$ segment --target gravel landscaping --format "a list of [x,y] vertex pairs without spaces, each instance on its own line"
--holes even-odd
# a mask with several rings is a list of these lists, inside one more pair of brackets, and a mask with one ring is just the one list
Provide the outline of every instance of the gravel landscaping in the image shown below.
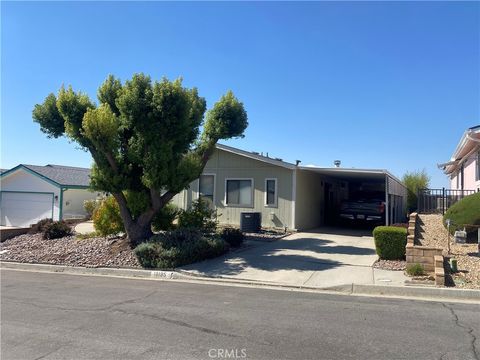
[[451,236],[450,239],[450,255],[447,251],[448,246],[447,239],[447,232],[442,223],[442,216],[438,214],[419,214],[420,226],[420,232],[418,238],[419,245],[434,247],[439,247],[443,248],[443,256],[457,259],[458,272],[451,275],[457,287],[480,289],[480,257],[478,254],[478,244],[455,244]]
[[402,271],[406,269],[406,261],[402,260],[385,260],[379,259],[374,263],[373,267],[385,270],[400,271]]
[[43,239],[41,233],[21,235],[5,241],[0,246],[1,253],[0,260],[6,260],[30,263],[41,263],[73,266],[94,267],[139,268],[140,266],[127,241],[122,238],[111,238],[97,237],[85,239],[79,239],[74,236],[70,236],[57,239]]
[[[128,243],[124,238],[120,237],[107,238],[103,237],[94,237],[85,239],[81,239],[75,236],[69,236],[58,239],[43,239],[41,233],[35,234],[25,234],[7,240],[0,244],[0,261],[14,261],[28,263],[40,263],[72,266],[95,267],[136,268],[142,268]],[[245,242],[256,241],[268,242],[277,240],[287,235],[287,233],[271,231],[262,231],[258,233],[245,233]]]

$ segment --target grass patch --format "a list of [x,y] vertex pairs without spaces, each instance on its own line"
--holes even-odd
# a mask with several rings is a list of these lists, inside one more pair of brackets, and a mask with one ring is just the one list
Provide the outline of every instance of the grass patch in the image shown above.
[[416,264],[411,264],[407,265],[406,270],[407,274],[411,276],[421,276],[425,274],[424,266],[418,263],[414,263]]

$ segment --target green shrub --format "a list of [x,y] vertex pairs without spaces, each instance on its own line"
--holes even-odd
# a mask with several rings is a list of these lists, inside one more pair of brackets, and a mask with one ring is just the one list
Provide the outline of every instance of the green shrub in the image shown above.
[[166,231],[175,229],[175,226],[174,222],[180,212],[178,208],[173,204],[169,203],[156,214],[152,222],[152,226],[155,231],[159,231],[162,230]]
[[112,235],[116,235],[124,230],[123,222],[121,218],[118,204],[113,196],[108,196],[107,198],[103,199],[99,205],[96,209],[93,214],[93,221],[95,230],[102,236]]
[[418,202],[417,194],[418,190],[424,188],[428,188],[430,181],[430,176],[424,170],[420,171],[407,172],[403,177],[402,181],[405,185],[407,189],[407,209],[409,213],[414,212],[417,208],[417,200]]
[[477,240],[477,227],[467,225],[480,225],[480,191],[464,198],[451,206],[446,212],[443,218],[444,224],[446,228],[446,218],[451,220],[450,232],[453,235],[456,230],[463,230],[464,226],[467,233],[467,239],[472,240]]
[[55,221],[48,224],[44,227],[43,236],[44,239],[55,239],[60,238],[71,235],[72,231],[70,227],[66,222],[62,221]]
[[53,223],[53,220],[51,218],[47,218],[39,221],[30,228],[29,233],[32,234],[39,233],[43,233],[46,227],[52,223]]
[[424,266],[418,263],[414,263],[416,264],[411,264],[407,265],[406,271],[408,275],[413,276],[420,276],[425,274]]
[[406,250],[405,249],[407,241],[407,229],[401,227],[381,226],[377,226],[373,231],[373,233],[377,255],[382,259],[390,260],[403,259],[405,255]]
[[134,253],[137,257],[141,265],[146,268],[156,268],[159,259],[159,255],[162,251],[161,243],[156,242],[145,242],[140,244],[134,249]]
[[233,228],[224,228],[221,234],[221,238],[229,244],[229,245],[233,247],[237,247],[241,246],[244,240],[244,235],[239,229]]
[[87,218],[90,219],[91,219],[95,210],[99,204],[99,201],[98,201],[94,199],[89,199],[91,200],[84,200],[83,206],[85,211],[87,214]]
[[154,268],[169,269],[218,256],[224,253],[228,248],[226,244],[221,238],[213,237],[205,237],[198,231],[190,229],[178,229],[173,231],[153,236],[148,242],[139,245],[133,250],[142,266],[149,268]]
[[210,208],[207,202],[200,199],[193,202],[192,206],[188,209],[180,212],[178,219],[178,226],[181,228],[192,229],[196,229],[200,231],[205,234],[210,234],[216,231],[217,224],[216,215],[216,211]]

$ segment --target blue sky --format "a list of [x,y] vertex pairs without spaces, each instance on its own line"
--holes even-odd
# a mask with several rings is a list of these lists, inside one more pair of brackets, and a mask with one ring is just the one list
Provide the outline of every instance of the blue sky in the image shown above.
[[78,2],[1,2],[1,167],[7,168],[23,163],[40,165],[50,163],[77,166],[91,166],[90,156],[65,139],[49,140],[32,121],[31,112],[34,104],[41,102],[48,93],[57,91],[62,84],[69,84],[95,98],[98,85],[111,73],[125,80],[137,71],[149,74],[155,79],[184,77],[184,86],[197,86],[210,107],[229,88],[245,103],[250,123],[245,138],[228,142],[232,146],[262,152],[291,161],[301,159],[304,165],[332,166],[334,159],[341,159],[344,167],[369,168],[386,168],[399,177],[406,171],[425,168],[432,177],[432,186],[447,186],[446,178],[435,164],[448,160],[465,129],[480,123],[480,3],[476,2],[316,2],[294,3],[278,2],[248,3]]

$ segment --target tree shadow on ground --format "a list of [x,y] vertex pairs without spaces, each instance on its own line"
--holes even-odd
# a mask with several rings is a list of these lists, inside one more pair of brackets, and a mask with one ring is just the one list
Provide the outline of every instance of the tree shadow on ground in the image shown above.
[[264,271],[271,272],[283,270],[288,271],[323,271],[350,264],[334,260],[316,257],[315,254],[336,254],[357,256],[362,255],[375,255],[375,250],[359,246],[334,245],[334,241],[322,239],[310,238],[297,238],[299,239],[281,240],[270,243],[263,243],[260,245],[240,251],[230,253],[218,258],[191,265],[184,267],[185,270],[195,270],[201,273],[212,276],[238,275],[248,269],[252,271]]

